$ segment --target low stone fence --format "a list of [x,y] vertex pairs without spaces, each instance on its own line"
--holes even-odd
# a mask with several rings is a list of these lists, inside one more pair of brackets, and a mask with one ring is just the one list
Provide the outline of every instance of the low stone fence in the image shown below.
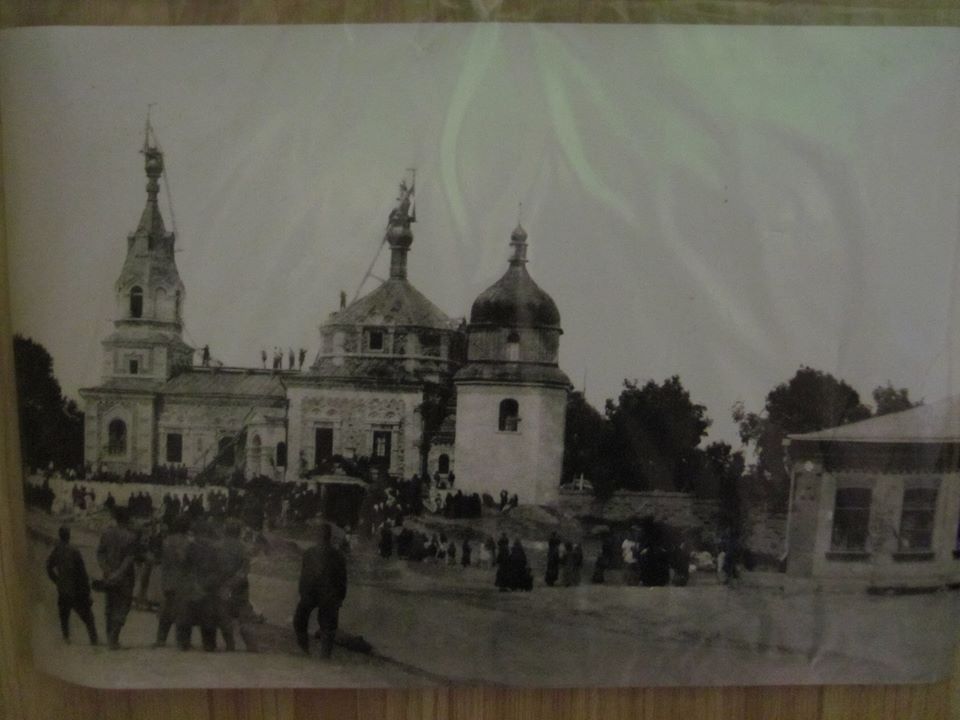
[[[580,517],[591,516],[611,522],[622,522],[634,517],[652,516],[656,520],[680,529],[701,528],[709,532],[717,530],[719,519],[719,502],[715,499],[698,498],[686,493],[663,491],[618,491],[604,503],[587,494],[560,492],[560,509],[566,514]],[[753,510],[747,509],[743,530],[744,544],[755,553],[770,557],[780,557],[784,548],[786,525],[786,516],[757,509]]]

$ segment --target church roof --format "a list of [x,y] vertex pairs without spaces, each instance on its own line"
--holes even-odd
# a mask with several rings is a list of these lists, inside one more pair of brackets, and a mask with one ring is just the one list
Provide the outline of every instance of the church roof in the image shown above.
[[191,369],[174,376],[160,388],[159,392],[165,395],[210,396],[260,397],[270,400],[279,400],[285,398],[285,388],[279,377],[272,373],[229,370],[205,370]]
[[880,416],[829,429],[787,436],[793,441],[888,443],[904,442],[921,443],[960,442],[960,395],[903,411]]
[[511,266],[497,282],[478,296],[471,309],[470,325],[492,325],[502,327],[541,327],[560,328],[560,316],[557,306],[551,297],[537,285],[523,265]]
[[404,278],[390,278],[379,287],[338,312],[332,313],[325,325],[389,325],[418,327],[453,330],[458,324],[447,316],[418,290]]
[[500,279],[476,298],[471,309],[470,324],[509,327],[560,328],[560,314],[554,301],[532,278],[526,269],[527,233],[519,224],[511,235],[511,245],[513,252],[508,270]]

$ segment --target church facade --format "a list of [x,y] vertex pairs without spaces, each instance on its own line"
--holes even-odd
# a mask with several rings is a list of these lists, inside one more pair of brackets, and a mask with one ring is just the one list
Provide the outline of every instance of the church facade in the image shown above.
[[166,229],[158,204],[159,181],[164,171],[164,154],[147,141],[144,148],[148,198],[137,229],[127,237],[125,261],[115,287],[116,309],[113,332],[104,340],[101,383],[81,390],[85,413],[85,463],[92,472],[148,475],[161,468],[191,477],[205,472],[212,480],[236,472],[292,482],[324,471],[335,458],[365,458],[393,477],[425,473],[446,478],[455,473],[457,489],[494,495],[505,489],[525,503],[552,503],[559,495],[568,379],[558,366],[560,315],[554,300],[535,283],[526,268],[527,234],[519,225],[510,238],[511,254],[506,274],[474,301],[468,322],[448,316],[407,280],[407,262],[413,241],[412,188],[403,183],[397,205],[390,214],[385,239],[390,249],[390,274],[378,288],[348,304],[341,295],[341,306],[319,327],[319,347],[313,362],[297,369],[220,367],[210,363],[206,349],[199,364],[193,360],[197,352],[182,339],[185,290],[174,260],[175,235]]

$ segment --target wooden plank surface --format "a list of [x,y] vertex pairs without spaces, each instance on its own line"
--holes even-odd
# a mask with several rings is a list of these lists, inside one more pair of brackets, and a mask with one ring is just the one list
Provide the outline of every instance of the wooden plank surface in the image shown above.
[[[30,662],[26,598],[20,578],[26,577],[26,542],[16,433],[11,339],[5,235],[0,221],[0,527],[0,719],[51,720],[55,718],[83,718],[165,720],[280,720],[314,718],[356,719],[511,718],[687,720],[720,718],[801,720],[838,719],[897,720],[960,717],[960,663],[955,663],[952,679],[929,686],[798,687],[776,688],[509,690],[490,688],[374,691],[238,690],[198,691],[99,691],[73,686],[34,671]],[[248,0],[90,0],[0,0],[0,25],[6,27],[32,25],[253,24],[291,23],[520,21],[868,25],[960,25],[960,0],[845,0],[838,2],[643,0],[527,0],[519,3],[490,0]],[[0,213],[3,195],[0,177]]]

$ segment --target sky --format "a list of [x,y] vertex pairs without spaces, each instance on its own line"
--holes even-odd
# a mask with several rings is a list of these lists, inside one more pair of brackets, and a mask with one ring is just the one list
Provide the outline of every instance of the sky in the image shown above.
[[[841,376],[864,396],[888,381],[929,402],[956,393],[960,369],[959,273],[960,207],[960,29],[884,28],[525,25],[475,25],[165,28],[30,28],[0,32],[0,105],[13,328],[48,347],[66,394],[100,381],[101,340],[112,330],[115,283],[145,200],[142,146],[147,105],[165,157],[169,190],[160,193],[168,229],[176,224],[179,272],[185,285],[185,339],[228,365],[259,366],[262,347],[318,348],[318,327],[337,306],[341,289],[353,297],[378,246],[405,169],[416,168],[418,221],[408,265],[410,280],[451,317],[467,317],[473,299],[506,270],[510,232],[520,219],[529,234],[531,275],[555,300],[562,315],[561,367],[596,406],[619,394],[624,379],[661,381],[675,373],[713,420],[709,438],[739,443],[730,408],[737,402],[760,411],[766,394],[804,364]],[[387,276],[386,251],[375,272]]]

